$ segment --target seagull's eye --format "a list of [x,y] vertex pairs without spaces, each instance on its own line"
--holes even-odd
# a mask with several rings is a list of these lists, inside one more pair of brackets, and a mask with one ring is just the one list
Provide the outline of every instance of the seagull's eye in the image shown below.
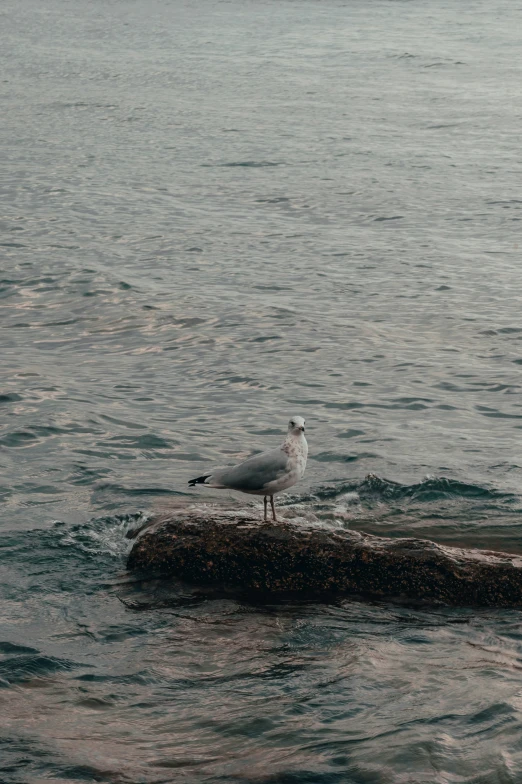
[[291,421],[290,424],[292,427],[295,426],[295,422],[293,421]]

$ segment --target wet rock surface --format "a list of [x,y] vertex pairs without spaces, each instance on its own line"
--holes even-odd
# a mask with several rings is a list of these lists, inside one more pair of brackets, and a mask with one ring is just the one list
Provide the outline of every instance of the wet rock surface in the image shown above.
[[425,540],[410,538],[393,539],[299,521],[264,522],[254,515],[210,510],[205,512],[185,510],[156,516],[148,523],[131,550],[127,565],[129,569],[159,573],[198,585],[221,585],[261,594],[299,593],[303,595],[352,594],[389,599],[460,605],[509,607],[522,606],[522,558],[505,553],[447,547]]

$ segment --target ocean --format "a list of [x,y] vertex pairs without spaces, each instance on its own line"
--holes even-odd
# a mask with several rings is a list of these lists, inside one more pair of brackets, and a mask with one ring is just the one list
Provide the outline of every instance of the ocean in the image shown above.
[[262,499],[188,488],[187,481],[213,466],[233,463],[281,443],[290,415],[305,416],[310,455],[304,480],[279,499],[281,515],[314,514],[321,522],[387,536],[416,536],[451,545],[521,551],[522,330],[521,233],[522,204],[520,35],[522,8],[510,0],[202,0],[46,0],[5,0],[0,11],[2,177],[0,181],[0,497],[0,781],[4,784],[103,782],[126,784],[519,784],[522,780],[522,636],[519,611],[399,605],[347,597],[325,602],[290,599],[253,603],[231,593],[208,596],[185,585],[140,579],[126,571],[127,532],[156,511],[190,504],[243,505],[262,514]]

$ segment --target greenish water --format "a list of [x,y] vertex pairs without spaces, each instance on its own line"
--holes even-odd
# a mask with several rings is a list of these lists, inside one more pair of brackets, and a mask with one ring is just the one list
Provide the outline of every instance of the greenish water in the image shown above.
[[[138,582],[125,572],[126,531],[154,510],[202,500],[204,491],[188,492],[186,480],[212,466],[234,462],[280,442],[290,414],[306,416],[310,456],[304,481],[280,501],[289,514],[308,509],[323,519],[381,534],[426,536],[446,543],[520,550],[520,455],[522,339],[520,257],[520,9],[512,3],[425,1],[284,2],[37,2],[7,0],[0,11],[3,176],[0,185],[1,494],[4,505],[0,533],[0,780],[6,784],[49,782],[315,784],[516,784],[522,780],[522,649],[519,612],[402,608],[347,599],[328,605],[294,602],[251,606],[232,596],[204,596],[185,586]],[[207,493],[209,503],[231,504],[228,495]]]

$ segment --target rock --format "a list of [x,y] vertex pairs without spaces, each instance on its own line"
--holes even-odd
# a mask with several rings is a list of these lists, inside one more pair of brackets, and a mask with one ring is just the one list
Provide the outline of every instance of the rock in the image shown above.
[[155,517],[134,544],[128,559],[128,568],[170,575],[188,583],[225,586],[262,594],[298,593],[306,596],[343,593],[390,599],[454,605],[510,607],[522,605],[522,558],[505,553],[464,549],[442,546],[430,541],[411,538],[393,539],[301,521],[263,522],[253,515],[215,510],[193,511],[187,509]]

